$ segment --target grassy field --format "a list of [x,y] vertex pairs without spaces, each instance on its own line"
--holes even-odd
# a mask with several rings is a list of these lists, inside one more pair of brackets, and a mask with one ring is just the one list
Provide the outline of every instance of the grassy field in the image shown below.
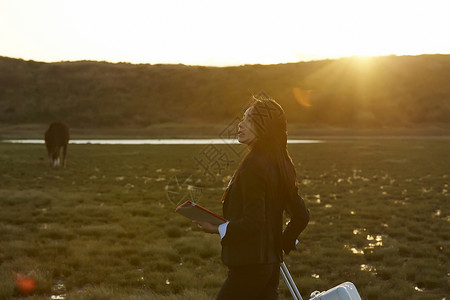
[[[221,212],[220,197],[239,160],[239,148],[220,145],[213,147],[223,158],[206,171],[198,162],[205,161],[209,148],[205,145],[178,146],[172,145],[69,145],[67,169],[51,169],[48,165],[44,145],[0,144],[0,299],[153,299],[213,299],[226,276],[226,268],[220,261],[220,237],[200,232],[186,219],[173,212],[177,204],[190,198],[216,212]],[[377,139],[367,138],[362,140],[333,140],[325,143],[289,145],[289,149],[296,164],[302,193],[311,211],[311,222],[300,239],[299,250],[284,258],[305,300],[314,290],[325,290],[345,281],[354,282],[363,299],[448,299],[449,290],[450,222],[450,154],[450,139]],[[33,293],[22,295],[14,285],[17,276],[30,276],[37,282]],[[280,299],[290,299],[284,283],[280,281]]]

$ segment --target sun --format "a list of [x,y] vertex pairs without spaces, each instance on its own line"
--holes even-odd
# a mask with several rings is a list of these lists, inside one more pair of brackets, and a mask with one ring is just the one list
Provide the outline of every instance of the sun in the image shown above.
[[300,49],[306,53],[313,53],[320,57],[326,57],[333,58],[355,56],[410,55],[416,55],[426,53],[447,53],[450,49],[450,45],[445,37],[449,35],[450,19],[444,16],[443,11],[450,11],[450,2],[433,2],[426,6],[421,1],[362,1],[350,0],[344,1],[327,2],[326,10],[318,4],[312,4],[305,10],[313,13],[302,15],[302,23],[297,26],[304,29],[298,40],[295,48]]

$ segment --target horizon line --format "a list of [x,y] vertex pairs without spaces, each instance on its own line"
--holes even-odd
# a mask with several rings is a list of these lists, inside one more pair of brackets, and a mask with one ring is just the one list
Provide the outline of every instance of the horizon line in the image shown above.
[[50,64],[63,63],[91,62],[103,63],[120,64],[143,65],[181,65],[185,66],[206,67],[215,67],[219,68],[232,67],[236,67],[258,65],[270,66],[271,65],[292,64],[306,62],[314,62],[332,60],[336,60],[354,58],[368,58],[391,57],[415,57],[422,56],[445,55],[450,55],[450,53],[422,53],[420,54],[393,54],[371,55],[360,55],[342,56],[300,60],[296,61],[283,62],[275,63],[251,63],[222,65],[204,64],[188,64],[180,62],[166,62],[168,63],[160,62],[156,63],[146,62],[117,61],[103,60],[88,59],[68,60],[59,60],[49,61],[43,60],[29,59],[21,57],[13,57],[5,55],[0,54],[0,57],[18,60],[28,61],[40,63],[46,63]]

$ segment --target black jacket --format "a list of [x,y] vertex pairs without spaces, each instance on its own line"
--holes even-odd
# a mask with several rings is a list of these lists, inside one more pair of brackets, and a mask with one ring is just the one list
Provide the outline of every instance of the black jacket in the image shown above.
[[287,253],[295,247],[295,242],[298,236],[304,229],[309,221],[309,213],[301,197],[296,194],[296,201],[291,201],[289,208],[291,220],[283,233],[283,198],[283,193],[279,187],[279,176],[275,164],[263,156],[250,153],[244,160],[224,199],[223,210],[224,217],[229,221],[226,234],[222,240],[222,261],[228,266],[240,266],[256,264],[277,263],[282,261],[282,249]]

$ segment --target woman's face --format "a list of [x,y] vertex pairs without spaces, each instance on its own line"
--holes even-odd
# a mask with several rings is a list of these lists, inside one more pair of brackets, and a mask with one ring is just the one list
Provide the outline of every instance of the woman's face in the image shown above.
[[243,144],[249,145],[253,144],[256,139],[256,136],[254,128],[250,119],[249,113],[253,108],[254,107],[249,107],[245,112],[243,118],[239,124],[238,125],[238,141]]

